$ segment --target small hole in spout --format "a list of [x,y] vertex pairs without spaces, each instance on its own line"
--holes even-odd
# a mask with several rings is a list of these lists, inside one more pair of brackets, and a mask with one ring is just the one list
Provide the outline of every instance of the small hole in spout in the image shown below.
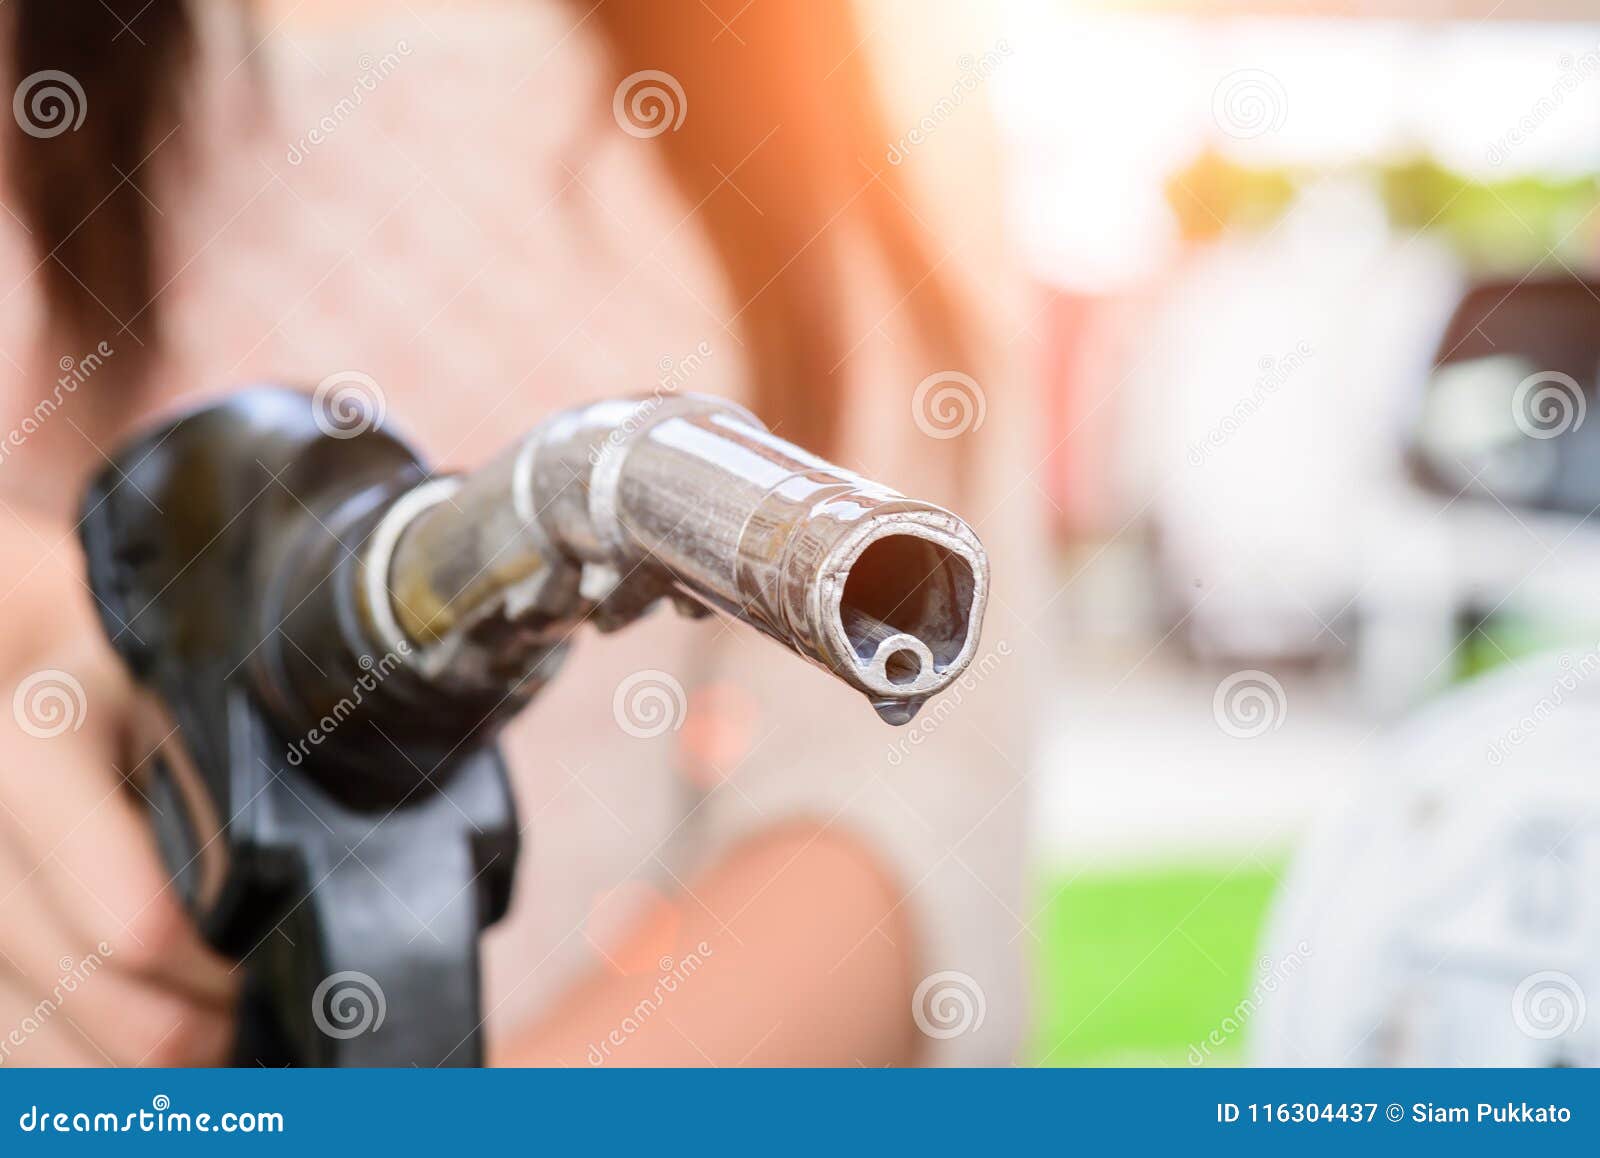
[[913,682],[921,672],[921,663],[919,657],[911,650],[901,649],[890,654],[885,661],[885,673],[890,682],[896,685],[903,685]]
[[[961,556],[917,535],[891,534],[871,542],[850,567],[839,604],[841,626],[852,649],[863,662],[871,662],[882,642],[899,633],[912,636],[927,646],[937,672],[956,660],[966,645],[975,586],[973,570]],[[922,674],[922,663],[916,654],[900,648],[887,660],[886,673],[894,684],[910,683]]]

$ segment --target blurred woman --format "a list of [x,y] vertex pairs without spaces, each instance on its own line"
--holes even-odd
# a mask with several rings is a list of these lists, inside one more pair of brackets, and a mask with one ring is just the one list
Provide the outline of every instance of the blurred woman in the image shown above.
[[[441,466],[475,466],[556,407],[657,387],[721,393],[745,401],[783,436],[963,513],[987,542],[996,575],[981,679],[908,733],[888,730],[852,694],[740,633],[659,613],[625,634],[583,639],[563,674],[505,736],[526,840],[512,915],[489,938],[485,988],[493,1057],[509,1064],[861,1064],[1008,1061],[1021,1020],[1020,816],[1027,772],[1026,686],[1033,453],[1023,433],[1029,410],[992,323],[1012,302],[985,201],[980,109],[957,110],[911,143],[879,116],[870,55],[894,33],[859,25],[846,2],[677,5],[611,0],[594,7],[539,0],[412,6],[182,4],[180,0],[16,1],[8,9],[16,127],[5,143],[6,214],[0,217],[0,374],[7,411],[0,469],[4,688],[46,668],[70,672],[87,690],[83,727],[45,740],[0,720],[0,1030],[29,1023],[4,1059],[14,1064],[209,1064],[227,1059],[239,970],[204,947],[182,912],[129,781],[145,757],[124,740],[135,697],[96,627],[69,514],[87,476],[127,432],[162,412],[254,380],[314,383],[354,371],[376,384],[391,422]],[[638,669],[664,670],[690,690],[682,728],[643,740],[613,717],[614,690]],[[68,959],[96,951],[105,964],[54,1017],[30,1017]],[[930,100],[958,90],[959,55],[993,48],[965,31],[925,57]],[[695,952],[693,979],[643,1018],[660,969]],[[916,7],[897,19],[935,45],[940,23]],[[960,177],[961,194],[941,200],[909,177]],[[952,1026],[939,998],[954,983],[970,1012]],[[966,410],[931,407],[949,379],[965,392]]]

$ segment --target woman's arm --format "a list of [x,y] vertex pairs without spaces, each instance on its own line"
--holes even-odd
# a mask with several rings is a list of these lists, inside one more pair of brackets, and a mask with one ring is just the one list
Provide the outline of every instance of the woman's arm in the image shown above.
[[[497,1065],[901,1065],[914,1060],[915,1030],[911,1014],[912,935],[894,885],[871,854],[849,831],[798,822],[769,829],[736,848],[687,886],[675,910],[677,933],[671,968],[631,974],[607,967],[577,986],[541,1021],[491,1050]],[[659,912],[635,927],[618,959],[631,961],[672,935]]]

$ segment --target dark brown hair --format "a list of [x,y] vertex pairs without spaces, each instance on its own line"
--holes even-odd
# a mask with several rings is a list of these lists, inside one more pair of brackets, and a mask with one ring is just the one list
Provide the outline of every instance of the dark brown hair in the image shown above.
[[[146,155],[176,124],[184,65],[190,51],[191,31],[185,0],[96,0],[92,3],[23,0],[10,6],[15,118],[9,118],[6,166],[8,184],[31,236],[53,329],[77,348],[86,348],[113,331],[131,334],[132,342],[116,341],[123,384],[142,370],[156,327],[155,217],[147,201],[154,165]],[[83,117],[79,131],[67,131],[77,116]]]
[[[901,171],[883,163],[888,140],[851,0],[716,0],[672,5],[653,0],[605,0],[584,19],[601,30],[609,46],[614,85],[644,69],[668,73],[682,88],[686,104],[681,125],[639,144],[662,150],[671,173],[703,223],[727,276],[753,372],[754,408],[792,440],[826,450],[832,445],[844,372],[858,336],[846,330],[843,256],[847,244],[867,243],[929,352],[928,370],[961,368],[965,353],[956,311],[909,209]],[[81,130],[43,137],[14,126],[7,152],[9,181],[41,262],[52,324],[66,337],[95,339],[110,325],[127,328],[147,350],[159,341],[157,218],[146,199],[153,166],[172,164],[167,146],[148,164],[145,158],[176,123],[193,32],[186,0],[13,0],[13,83],[52,70],[77,79],[88,108]],[[140,361],[118,355],[125,392]]]

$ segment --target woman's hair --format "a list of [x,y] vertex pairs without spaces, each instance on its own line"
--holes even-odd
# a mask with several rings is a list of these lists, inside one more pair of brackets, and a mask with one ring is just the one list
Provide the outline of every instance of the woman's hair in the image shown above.
[[[588,2],[575,6],[574,18],[600,30],[610,49],[611,85],[650,69],[670,76],[682,93],[682,123],[640,144],[661,149],[670,172],[705,229],[725,272],[754,377],[754,407],[789,439],[825,450],[833,445],[844,371],[860,336],[846,328],[850,246],[873,254],[929,355],[929,370],[960,367],[965,357],[957,311],[916,222],[900,170],[882,163],[888,142],[852,0],[717,0],[672,5],[653,0],[605,0],[586,15]],[[120,368],[138,375],[161,338],[156,213],[149,199],[154,167],[181,161],[181,148],[151,152],[179,122],[193,32],[187,0],[12,0],[12,61],[18,101],[29,99],[27,82],[48,72],[74,80],[90,113],[77,131],[48,135],[27,132],[19,115],[7,151],[7,178],[42,271],[51,325],[64,336],[94,340],[111,320],[133,333],[147,357],[118,357]]]
[[135,342],[118,357],[123,387],[143,369],[158,328],[155,213],[149,206],[155,163],[145,157],[176,123],[192,30],[183,0],[154,0],[144,9],[134,0],[79,3],[21,0],[9,5],[15,115],[7,127],[6,178],[38,262],[52,329],[83,349],[95,344],[110,323],[131,333]]

